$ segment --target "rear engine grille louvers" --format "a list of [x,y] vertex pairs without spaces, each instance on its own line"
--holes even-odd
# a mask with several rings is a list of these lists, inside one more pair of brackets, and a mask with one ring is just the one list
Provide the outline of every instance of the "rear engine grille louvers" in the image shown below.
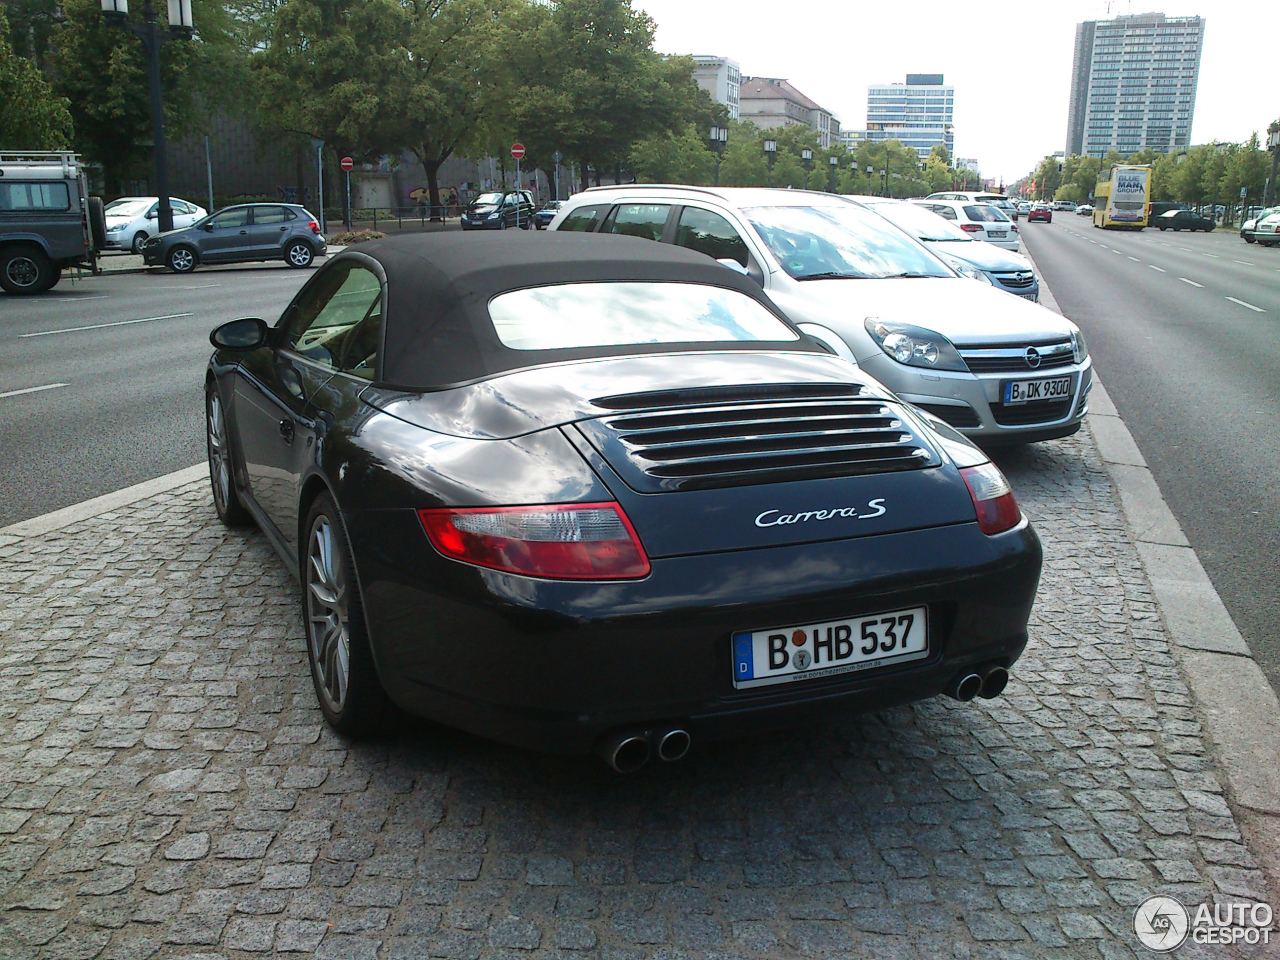
[[626,407],[629,412],[602,418],[590,432],[614,467],[619,454],[650,481],[643,485],[657,490],[697,489],[892,472],[936,465],[934,455],[890,406],[855,384],[794,384],[690,390],[607,398],[595,401],[596,405]]

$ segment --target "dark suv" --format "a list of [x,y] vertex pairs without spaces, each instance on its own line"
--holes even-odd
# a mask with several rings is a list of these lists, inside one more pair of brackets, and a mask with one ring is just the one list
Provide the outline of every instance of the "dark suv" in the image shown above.
[[480,229],[505,229],[516,226],[528,230],[532,224],[532,215],[536,209],[530,191],[514,191],[485,193],[476,197],[461,214],[461,226],[463,230]]
[[293,204],[244,204],[222,209],[184,229],[171,231],[149,239],[142,249],[144,262],[149,265],[164,265],[178,273],[191,272],[197,265],[272,260],[283,260],[292,267],[304,268],[326,252],[326,240],[315,217],[302,206]]
[[64,266],[82,266],[96,272],[96,253],[105,244],[105,223],[101,198],[88,196],[87,178],[77,154],[67,152],[0,152],[0,287],[12,295],[40,294],[58,283]]

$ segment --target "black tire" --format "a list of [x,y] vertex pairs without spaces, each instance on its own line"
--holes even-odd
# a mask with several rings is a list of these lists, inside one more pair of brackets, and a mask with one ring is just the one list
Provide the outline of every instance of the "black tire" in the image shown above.
[[89,197],[87,203],[91,242],[94,252],[104,249],[106,243],[106,230],[104,206],[101,197]]
[[290,243],[284,251],[284,259],[289,266],[300,269],[308,267],[314,263],[315,253],[314,248],[306,242],[301,240],[297,240]]
[[[318,496],[308,512],[299,549],[302,611],[309,663],[318,703],[328,723],[339,733],[356,736],[376,733],[390,712],[390,703],[378,677],[368,640],[361,593],[340,512],[327,490]],[[346,664],[341,663],[345,651]]]
[[131,245],[131,252],[136,255],[141,255],[143,246],[148,238],[148,236],[145,231],[138,231],[134,236]]
[[199,261],[198,253],[192,246],[181,244],[172,248],[166,256],[166,264],[172,272],[181,274],[193,272]]
[[504,230],[508,229],[509,224],[504,216],[500,220],[500,224],[499,229]]
[[60,281],[62,274],[62,267],[56,265],[52,268],[49,281],[47,285],[44,289],[47,290],[53,288]]
[[252,518],[240,500],[236,487],[233,448],[229,425],[220,396],[213,385],[209,384],[206,389],[206,421],[207,449],[211,486],[215,509],[221,522],[228,527],[240,527],[252,523]]
[[31,243],[18,243],[3,247],[0,251],[0,287],[12,295],[34,295],[45,291],[57,282],[60,270],[56,272],[53,263],[40,247]]
[[1244,238],[1247,243],[1252,243],[1256,242],[1254,237],[1250,235],[1251,236],[1243,236],[1243,240]]

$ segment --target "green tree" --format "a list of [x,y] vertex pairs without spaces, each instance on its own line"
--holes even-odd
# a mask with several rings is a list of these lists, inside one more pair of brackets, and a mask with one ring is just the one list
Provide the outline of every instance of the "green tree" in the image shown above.
[[753,123],[741,121],[734,121],[729,124],[729,137],[722,160],[720,181],[723,186],[763,186],[767,180],[767,161],[763,149],[763,143],[766,137]]
[[41,150],[68,149],[71,145],[73,125],[67,100],[56,95],[34,62],[15,53],[10,46],[9,27],[4,11],[0,8],[0,148],[19,150]]
[[349,155],[360,161],[373,161],[403,145],[406,83],[406,43],[410,30],[405,10],[394,0],[291,0],[277,10],[270,43],[253,63],[260,98],[259,111],[273,118],[276,129],[325,141],[337,156]]
[[679,134],[666,134],[641,141],[632,149],[631,162],[638,179],[643,182],[689,184],[711,184],[714,175],[715,157],[700,129],[689,123]]

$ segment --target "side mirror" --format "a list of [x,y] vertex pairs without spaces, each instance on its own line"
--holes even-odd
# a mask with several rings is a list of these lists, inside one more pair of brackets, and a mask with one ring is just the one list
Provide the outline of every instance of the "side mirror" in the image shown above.
[[717,262],[745,276],[749,274],[747,268],[734,258],[718,258]]
[[215,327],[210,334],[210,341],[214,347],[232,351],[251,351],[266,345],[269,339],[270,329],[265,321],[259,318],[243,318],[230,321]]
[[158,213],[154,212],[148,212],[145,219],[158,219]]
[[214,229],[214,225],[211,223],[205,223],[201,225],[201,229],[210,232]]

